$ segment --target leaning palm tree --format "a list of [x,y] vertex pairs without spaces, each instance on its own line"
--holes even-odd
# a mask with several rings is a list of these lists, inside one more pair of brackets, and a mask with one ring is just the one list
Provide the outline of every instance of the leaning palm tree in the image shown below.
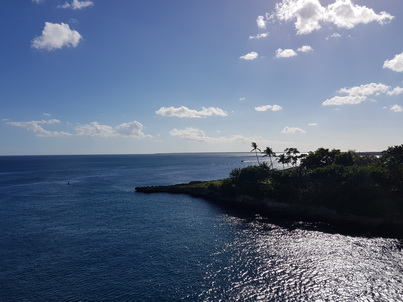
[[276,155],[270,147],[266,147],[266,149],[261,153],[265,154],[262,156],[264,157],[268,156],[270,159],[271,164],[271,168],[273,168],[272,156],[274,156],[275,158]]
[[252,142],[251,145],[253,149],[249,152],[255,152],[258,164],[259,166],[260,164],[258,157],[257,152],[257,151],[261,152],[261,150],[260,150],[255,142]]

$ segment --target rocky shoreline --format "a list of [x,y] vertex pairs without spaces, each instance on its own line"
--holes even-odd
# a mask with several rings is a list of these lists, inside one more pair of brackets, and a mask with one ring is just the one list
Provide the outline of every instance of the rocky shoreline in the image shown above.
[[353,234],[364,234],[368,236],[379,236],[401,238],[403,239],[403,217],[395,216],[391,216],[380,218],[373,218],[345,213],[341,214],[333,210],[323,207],[314,207],[303,205],[297,205],[278,202],[274,200],[264,199],[256,199],[249,196],[238,196],[232,199],[229,199],[219,193],[209,189],[206,182],[193,181],[189,183],[163,186],[154,186],[136,187],[134,191],[142,193],[159,193],[184,194],[205,199],[225,207],[241,209],[250,212],[259,213],[270,217],[283,218],[296,221],[301,220],[309,222],[319,222],[329,224],[339,230]]

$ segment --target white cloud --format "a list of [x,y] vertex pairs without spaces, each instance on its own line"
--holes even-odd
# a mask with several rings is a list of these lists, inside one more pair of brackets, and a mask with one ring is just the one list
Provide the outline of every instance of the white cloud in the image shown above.
[[396,72],[403,72],[403,51],[402,53],[395,55],[393,59],[384,61],[383,68],[388,68]]
[[297,53],[292,49],[282,49],[280,48],[276,50],[276,58],[287,58],[297,56]]
[[74,134],[62,131],[51,131],[44,129],[42,125],[49,125],[61,123],[60,120],[54,119],[47,120],[34,121],[22,122],[15,122],[7,121],[6,124],[10,126],[25,128],[27,130],[33,132],[40,137],[56,137],[79,136],[102,137],[118,137],[141,138],[152,137],[143,133],[144,126],[140,123],[136,121],[121,124],[116,127],[112,127],[108,125],[103,125],[97,122],[94,122],[89,124],[77,126]]
[[266,27],[266,22],[263,16],[258,16],[256,20],[256,21],[258,28],[263,29],[267,28]]
[[276,4],[274,12],[270,15],[270,19],[276,19],[280,21],[290,21],[295,20],[294,24],[298,35],[308,34],[321,28],[321,24],[328,23],[335,25],[340,28],[350,29],[359,24],[366,24],[372,22],[377,22],[382,25],[391,21],[394,17],[386,12],[382,12],[378,14],[374,12],[374,10],[365,6],[360,6],[355,4],[350,0],[337,0],[326,7],[321,5],[320,0],[284,0],[281,2]]
[[380,93],[386,93],[390,88],[391,87],[380,83],[369,83],[371,84],[359,85],[361,86],[356,86],[349,88],[342,88],[337,92],[354,96],[359,95],[364,95],[366,96],[375,94]]
[[242,97],[238,100],[241,101],[245,101],[246,99],[246,97]]
[[282,107],[278,105],[263,105],[265,106],[261,106],[255,107],[256,112],[257,111],[262,112],[270,110],[273,111],[277,111],[282,110]]
[[358,104],[363,102],[367,100],[367,98],[366,96],[358,95],[349,95],[347,96],[336,96],[330,99],[325,100],[322,104],[325,106],[332,106],[345,105],[349,105]]
[[73,0],[71,3],[65,2],[65,4],[61,5],[58,6],[58,8],[72,9],[75,10],[84,9],[82,8],[90,7],[94,5],[93,1],[85,1]]
[[45,0],[33,0],[31,1],[38,4],[43,2]]
[[70,29],[69,25],[64,23],[56,24],[48,22],[45,22],[45,26],[43,30],[42,35],[32,40],[31,44],[33,48],[40,49],[50,50],[59,49],[68,46],[76,47],[82,38],[82,37],[77,31]]
[[338,33],[333,33],[332,35],[327,38],[327,39],[330,38],[341,38],[341,35]]
[[89,124],[79,126],[75,128],[76,132],[76,135],[81,136],[97,137],[112,138],[116,137],[129,138],[146,138],[151,136],[143,133],[143,129],[144,127],[141,123],[136,121],[131,121],[133,122],[125,123],[121,124],[116,127],[114,127],[107,125],[103,125],[97,122],[93,122]]
[[367,24],[373,22],[377,22],[382,25],[388,23],[395,17],[383,11],[379,14],[376,14],[373,9],[355,4],[350,0],[337,0],[332,4],[327,7],[327,12],[325,16],[326,17],[325,22],[329,22],[335,24],[337,27],[342,28],[350,29],[354,27],[359,24]]
[[10,126],[17,127],[25,128],[25,129],[34,133],[38,136],[41,137],[62,137],[71,136],[72,134],[66,132],[52,131],[45,130],[41,125],[48,125],[60,123],[60,120],[55,119],[51,119],[49,120],[34,121],[22,122],[6,122],[6,124]]
[[307,125],[312,126],[316,126],[319,124],[315,122],[316,123],[310,123]]
[[205,132],[199,129],[194,128],[176,129],[171,130],[169,134],[172,136],[187,140],[200,142],[207,143],[235,143],[233,142],[249,143],[252,141],[260,141],[263,139],[260,137],[247,137],[240,135],[234,135],[227,137],[210,137],[205,134]]
[[302,129],[297,127],[290,127],[286,126],[281,132],[283,134],[303,134],[307,132]]
[[387,92],[387,94],[392,96],[393,95],[399,95],[403,93],[403,88],[401,87],[396,87],[392,90]]
[[202,118],[210,116],[227,116],[227,113],[221,109],[216,107],[210,107],[206,108],[204,107],[199,111],[187,108],[186,106],[182,106],[180,107],[162,107],[154,113],[158,114],[156,115],[164,116],[184,118]]
[[258,54],[258,53],[253,51],[249,53],[248,53],[245,55],[240,57],[240,59],[245,60],[253,60],[257,59],[259,55]]
[[345,96],[336,96],[332,98],[326,100],[322,103],[324,106],[335,105],[350,105],[359,104],[363,102],[368,100],[368,96],[375,95],[385,94],[392,95],[403,93],[403,88],[397,87],[391,90],[390,91],[391,87],[384,84],[378,83],[372,83],[368,84],[362,85],[348,88],[347,87],[341,88],[338,92],[342,94],[348,94]]
[[395,112],[403,112],[403,107],[402,107],[398,105],[393,105],[390,109]]
[[305,45],[297,49],[298,52],[302,52],[304,53],[313,51],[313,48],[312,47],[308,45]]
[[267,33],[256,34],[258,35],[253,36],[249,36],[249,39],[259,39],[268,37],[269,33],[265,32]]

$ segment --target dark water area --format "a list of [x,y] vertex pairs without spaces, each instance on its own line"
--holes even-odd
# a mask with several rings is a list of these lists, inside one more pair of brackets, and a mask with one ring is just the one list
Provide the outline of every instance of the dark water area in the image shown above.
[[0,301],[403,301],[403,242],[397,239],[340,234],[320,225],[279,220],[226,209],[204,200],[183,195],[156,194],[148,195],[134,192],[135,186],[162,185],[227,177],[232,169],[254,164],[253,153],[220,153],[216,154],[182,154],[67,156],[42,156],[0,157]]

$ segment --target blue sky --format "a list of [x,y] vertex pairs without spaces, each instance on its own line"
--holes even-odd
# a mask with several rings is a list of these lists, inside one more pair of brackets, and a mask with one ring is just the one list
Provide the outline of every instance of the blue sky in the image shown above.
[[380,151],[403,142],[403,3],[399,0],[294,0],[272,1],[267,0],[171,1],[91,0],[1,0],[0,5],[0,29],[2,40],[0,51],[0,155],[41,154],[80,154],[249,151],[252,140],[263,149],[268,145],[278,152],[288,147],[296,147],[301,151],[315,150],[320,147],[362,151]]

